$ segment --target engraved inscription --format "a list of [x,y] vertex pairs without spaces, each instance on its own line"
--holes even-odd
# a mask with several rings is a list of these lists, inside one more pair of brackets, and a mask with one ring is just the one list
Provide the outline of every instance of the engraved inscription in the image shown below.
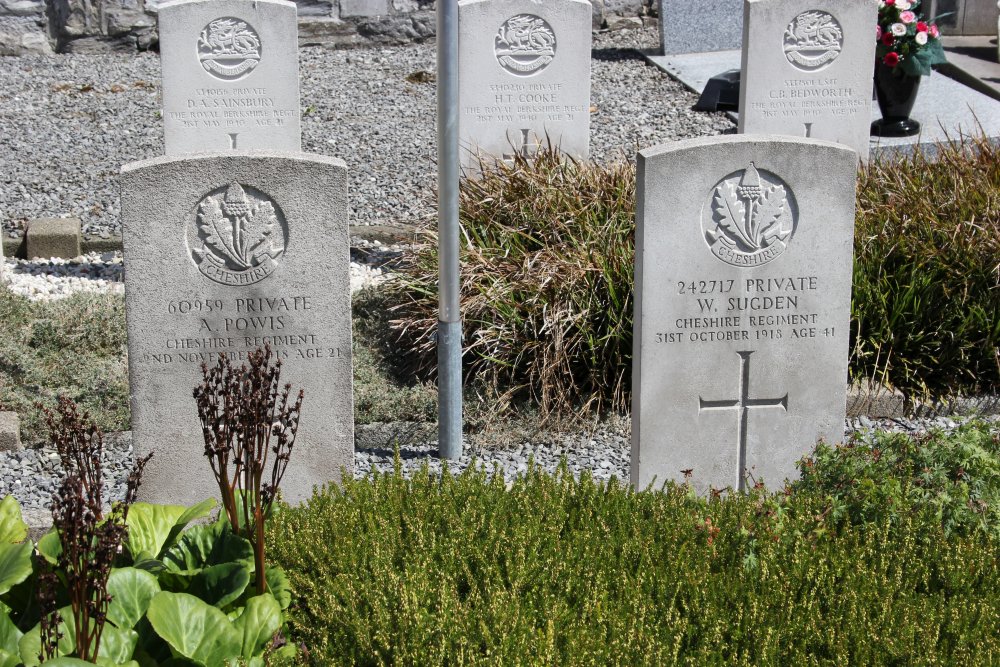
[[784,181],[769,172],[757,170],[752,161],[746,170],[731,174],[718,183],[710,195],[707,210],[702,217],[704,237],[712,253],[722,261],[734,266],[751,267],[764,265],[781,255],[794,235],[797,222],[797,208],[794,196]]
[[843,31],[838,21],[828,12],[812,10],[800,13],[789,24],[784,34],[783,47],[786,58],[796,68],[806,71],[817,71],[831,64],[839,55],[843,47]]
[[187,229],[187,242],[190,255],[202,274],[215,282],[225,285],[244,286],[260,282],[272,274],[287,246],[288,230],[284,215],[279,206],[267,195],[250,187],[233,182],[208,194],[200,201]]
[[289,295],[192,298],[171,300],[166,305],[166,312],[177,326],[161,340],[159,351],[143,354],[142,362],[158,364],[185,364],[216,363],[220,354],[225,353],[233,360],[245,360],[248,352],[266,344],[270,345],[279,359],[346,359],[350,356],[347,347],[330,341],[325,333],[311,331],[310,313],[321,306],[322,297],[298,294]]
[[[766,118],[807,119],[818,120],[831,118],[856,116],[864,110],[866,102],[861,93],[852,87],[843,85],[837,77],[813,76],[809,77],[786,79],[780,82],[780,86],[767,91],[767,100],[754,100],[749,103],[751,108]],[[808,136],[812,136],[812,122],[803,120]]]
[[781,407],[786,413],[788,409],[788,393],[779,398],[750,398],[750,358],[754,351],[738,351],[741,366],[740,371],[739,396],[735,399],[707,400],[699,396],[699,413],[714,410],[736,410],[738,419],[737,434],[738,462],[737,475],[737,486],[740,492],[745,490],[747,438],[749,410],[755,408],[772,408]]
[[229,81],[239,79],[247,75],[257,67],[261,58],[261,41],[255,29],[246,22],[236,18],[226,17],[213,20],[201,31],[197,46],[199,60],[206,71],[218,78]]
[[519,14],[510,18],[501,25],[495,38],[494,48],[497,61],[507,72],[519,76],[530,76],[543,70],[554,60],[556,49],[556,37],[550,25],[542,18],[529,14]]
[[815,295],[820,289],[820,281],[817,275],[717,280],[699,280],[677,281],[676,294],[686,300],[686,305],[679,306],[686,314],[673,320],[667,330],[655,333],[655,343],[673,345],[762,341],[785,341],[794,342],[837,337],[836,329],[813,310]]

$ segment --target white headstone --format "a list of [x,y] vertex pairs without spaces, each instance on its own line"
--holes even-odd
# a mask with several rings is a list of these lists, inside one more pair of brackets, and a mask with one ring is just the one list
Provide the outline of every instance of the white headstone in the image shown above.
[[750,134],[780,134],[829,140],[849,146],[867,160],[869,143],[878,0],[820,0],[805,4],[796,0],[745,0],[740,101],[739,132]]
[[295,3],[284,0],[179,0],[161,5],[158,12],[162,76],[162,94],[165,147],[166,155],[222,150],[301,150],[299,94],[297,16]]
[[475,169],[480,155],[492,159],[510,158],[515,151],[528,158],[549,141],[573,157],[584,158],[589,155],[590,56],[592,6],[587,0],[554,0],[542,3],[534,0],[459,0],[459,133],[463,166]]
[[688,470],[696,489],[744,488],[746,472],[774,487],[795,475],[795,462],[822,438],[839,443],[844,436],[857,155],[846,147],[828,142],[773,136],[734,136],[691,140],[647,149],[638,154],[631,480],[639,488],[671,479],[680,480]]
[[331,158],[292,153],[233,151],[149,160],[124,166],[121,176],[126,299],[133,440],[136,454],[155,453],[145,472],[141,492],[144,500],[188,504],[216,494],[192,391],[201,381],[200,363],[215,364],[223,351],[238,365],[250,350],[269,344],[283,362],[282,381],[305,390],[298,435],[282,489],[285,498],[295,503],[310,496],[313,486],[339,479],[341,468],[353,471],[353,414],[347,182],[344,162]]

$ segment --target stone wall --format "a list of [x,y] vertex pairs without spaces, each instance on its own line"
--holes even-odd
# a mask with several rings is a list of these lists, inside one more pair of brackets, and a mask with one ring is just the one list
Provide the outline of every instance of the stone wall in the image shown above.
[[[147,50],[157,46],[156,19],[157,7],[162,0],[0,0],[0,55],[16,55],[59,52],[74,53]],[[371,44],[395,44],[421,41],[433,37],[435,29],[434,0],[296,0],[299,10],[299,32],[301,45],[320,45],[343,48]],[[655,11],[655,0],[591,0],[593,7],[593,24],[595,29],[615,29],[641,26],[641,18]]]

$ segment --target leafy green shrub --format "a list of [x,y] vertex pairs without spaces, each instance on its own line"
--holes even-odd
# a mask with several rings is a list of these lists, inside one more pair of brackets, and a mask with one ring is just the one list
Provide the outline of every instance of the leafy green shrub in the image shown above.
[[[631,351],[635,168],[623,162],[605,168],[565,159],[551,146],[531,161],[517,155],[512,165],[500,163],[477,179],[463,181],[461,192],[462,249],[461,296],[468,371],[505,404],[516,398],[531,398],[540,405],[542,413],[579,406],[581,396],[596,409],[627,407]],[[408,269],[409,279],[398,284],[394,326],[418,357],[418,372],[433,373],[437,311],[437,245],[431,240]]]
[[94,665],[131,667],[163,665],[263,665],[265,655],[291,659],[296,650],[291,645],[278,648],[276,642],[292,595],[281,568],[267,567],[258,578],[266,581],[266,593],[249,586],[256,573],[255,551],[250,541],[234,532],[224,513],[216,523],[186,526],[208,515],[216,503],[210,500],[191,507],[133,503],[145,459],[139,461],[129,478],[125,502],[113,505],[109,514],[104,510],[101,459],[103,443],[101,431],[67,399],[61,399],[58,412],[46,414],[65,476],[52,502],[53,528],[34,545],[30,542],[16,502],[9,496],[0,503],[0,667]]
[[129,418],[124,301],[120,295],[79,294],[53,302],[30,302],[0,285],[0,320],[5,324],[5,333],[0,342],[0,407],[18,412],[21,420],[22,440],[27,444],[40,444],[44,438],[42,407],[54,408],[59,396],[67,396],[92,415],[98,426],[104,431],[119,431],[128,429]]
[[903,434],[877,434],[871,443],[861,443],[857,438],[844,445],[834,447],[820,443],[812,455],[800,462],[801,479],[794,484],[795,490],[822,494],[826,499],[833,517],[858,523],[896,520],[901,507],[918,507],[928,510],[941,525],[945,534],[969,534],[978,530],[1000,540],[1000,432],[982,424],[968,423],[951,435],[938,431],[914,438]]
[[501,478],[472,472],[435,479],[426,472],[409,481],[392,474],[323,489],[303,507],[285,510],[273,525],[271,543],[298,596],[290,617],[291,633],[314,653],[315,664],[419,665],[703,665],[990,664],[1000,660],[1000,596],[1000,543],[987,534],[945,536],[933,513],[901,505],[893,518],[862,525],[834,520],[823,495],[801,492],[769,496],[760,491],[710,501],[694,497],[682,486],[638,493],[613,482],[602,486],[585,477],[577,482],[564,467],[556,476],[532,470],[508,490]]
[[862,170],[859,181],[852,316],[852,375],[885,380],[906,391],[938,396],[961,391],[997,391],[1000,383],[1000,148],[984,136],[941,147],[933,157],[920,151],[897,160],[875,160]]
[[[534,399],[545,413],[554,409],[565,413],[588,406],[625,411],[629,403],[631,362],[635,167],[623,162],[602,166],[562,161],[551,149],[532,162],[523,159],[485,171],[481,179],[461,183],[461,291],[467,371],[506,400],[518,395]],[[876,378],[908,392],[940,397],[959,392],[997,391],[1000,385],[1000,147],[982,138],[940,148],[933,159],[922,153],[898,159],[876,160],[862,170],[859,185],[855,253],[851,372],[853,379]],[[391,294],[399,343],[415,355],[417,371],[429,376],[434,370],[434,333],[437,316],[437,248],[433,241],[421,250]]]

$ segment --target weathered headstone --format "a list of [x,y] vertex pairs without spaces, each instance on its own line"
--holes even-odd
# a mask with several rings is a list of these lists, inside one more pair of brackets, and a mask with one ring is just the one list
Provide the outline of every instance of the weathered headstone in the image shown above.
[[745,0],[740,101],[739,132],[750,134],[784,134],[830,140],[847,145],[857,151],[862,159],[867,159],[871,119],[872,81],[876,43],[873,26],[877,23],[878,0],[819,0],[808,5],[794,0]]
[[480,155],[489,159],[511,159],[516,152],[528,158],[549,141],[571,156],[585,158],[589,153],[589,131],[591,22],[592,8],[588,0],[554,0],[544,3],[531,0],[459,0],[459,134],[463,166],[475,169]]
[[297,502],[309,496],[313,486],[339,479],[342,466],[350,475],[353,468],[352,360],[346,167],[341,160],[302,154],[233,151],[172,158],[166,157],[125,165],[121,176],[126,297],[133,440],[136,454],[155,453],[144,474],[141,497],[154,502],[190,503],[216,494],[192,391],[201,380],[200,363],[214,364],[223,351],[240,364],[248,351],[268,343],[283,361],[282,380],[306,391],[298,435],[282,489],[286,498]]
[[158,12],[162,76],[162,94],[165,147],[166,155],[231,149],[248,150],[263,149],[301,151],[296,4],[285,0],[178,0],[161,5]]
[[795,475],[795,462],[822,438],[839,443],[844,433],[857,155],[850,149],[830,142],[775,136],[751,137],[734,136],[684,141],[643,150],[638,156],[635,313],[634,328],[631,480],[636,487],[682,478],[687,470],[697,490],[745,487],[745,472],[774,486]]
[[660,0],[660,28],[661,46],[663,55],[712,52],[739,49],[742,36],[742,0]]

